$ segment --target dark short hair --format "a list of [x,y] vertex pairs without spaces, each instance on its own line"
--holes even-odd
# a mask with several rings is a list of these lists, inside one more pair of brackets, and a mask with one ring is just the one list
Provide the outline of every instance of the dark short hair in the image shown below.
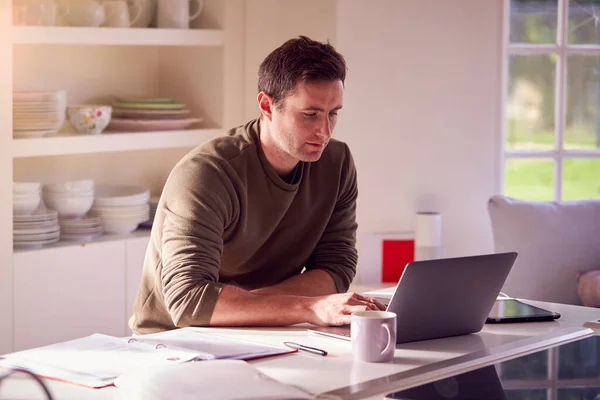
[[343,84],[346,76],[346,64],[344,58],[329,42],[325,44],[311,39],[305,36],[299,36],[298,38],[290,39],[269,54],[260,65],[258,75],[258,92],[263,91],[273,98],[274,103],[277,107],[283,99],[294,90],[297,82],[334,81],[340,80]]

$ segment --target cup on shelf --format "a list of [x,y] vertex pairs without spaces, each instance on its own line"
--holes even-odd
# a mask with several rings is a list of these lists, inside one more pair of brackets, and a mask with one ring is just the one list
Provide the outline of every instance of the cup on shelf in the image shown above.
[[13,24],[16,25],[41,26],[56,26],[58,18],[65,17],[68,13],[68,7],[60,6],[53,1],[48,1],[40,0],[33,2],[20,0],[15,2],[12,8],[13,14]]
[[[190,22],[199,16],[203,8],[204,4],[203,0],[158,0],[157,7],[157,28],[189,29]],[[197,8],[193,14],[191,12],[191,3],[196,3]]]
[[130,15],[135,15],[138,5],[140,9],[138,18],[133,21],[131,25],[132,27],[141,28],[148,28],[151,24],[155,16],[157,7],[157,0],[139,0],[134,3],[128,1]]
[[[140,19],[142,7],[140,1],[132,1],[128,2],[124,0],[104,0],[104,6],[106,14],[104,21],[101,25],[103,27],[115,27],[128,28],[135,24]],[[130,12],[133,8],[133,14]]]
[[90,27],[98,27],[104,22],[107,14],[104,4],[94,0],[59,0],[61,5],[68,6],[69,12],[64,19],[67,24],[71,26]]
[[100,134],[107,126],[111,120],[112,106],[106,105],[73,105],[67,107],[67,115],[69,122],[77,132],[87,134]]

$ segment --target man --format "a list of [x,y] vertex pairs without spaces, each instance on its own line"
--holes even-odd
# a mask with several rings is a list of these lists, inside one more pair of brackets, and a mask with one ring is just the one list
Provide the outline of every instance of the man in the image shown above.
[[271,53],[260,66],[257,99],[260,117],[192,150],[175,166],[166,183],[159,203],[145,260],[142,281],[136,297],[131,327],[134,332],[142,334],[188,326],[276,326],[306,322],[318,325],[349,324],[351,312],[382,309],[384,305],[371,298],[346,292],[355,274],[357,252],[355,247],[357,186],[355,166],[347,145],[331,138],[342,103],[346,66],[343,58],[330,44],[323,44],[302,36],[288,41]]

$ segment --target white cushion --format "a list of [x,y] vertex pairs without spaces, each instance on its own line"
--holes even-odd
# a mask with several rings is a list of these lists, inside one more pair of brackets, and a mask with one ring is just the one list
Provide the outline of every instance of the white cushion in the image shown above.
[[517,251],[519,255],[506,281],[502,291],[512,297],[571,304],[581,304],[577,290],[577,281],[578,273],[600,268],[600,199],[558,202],[540,202],[524,201],[501,196],[494,196],[487,202],[496,252]]

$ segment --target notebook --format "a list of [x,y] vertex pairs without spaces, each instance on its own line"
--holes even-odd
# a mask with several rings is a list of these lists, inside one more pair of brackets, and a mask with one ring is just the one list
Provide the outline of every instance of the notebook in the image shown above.
[[102,334],[96,334],[73,340],[8,354],[1,357],[0,367],[11,368],[18,367],[27,369],[40,376],[94,388],[106,387],[112,385],[117,377],[129,371],[144,367],[163,366],[172,365],[191,361],[227,359],[245,360],[289,353],[296,350],[231,339],[189,328],[183,328],[149,335],[120,338]]

